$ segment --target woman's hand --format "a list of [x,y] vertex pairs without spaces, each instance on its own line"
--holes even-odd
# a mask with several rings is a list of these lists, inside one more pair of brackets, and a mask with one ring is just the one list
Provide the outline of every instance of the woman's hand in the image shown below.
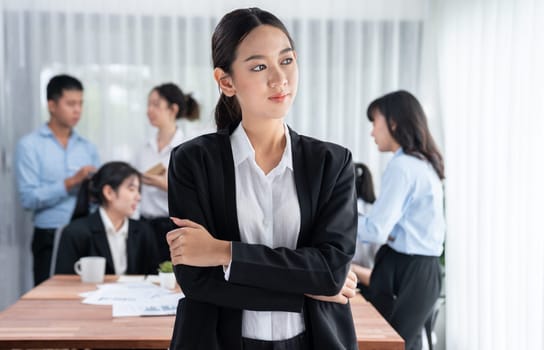
[[353,298],[356,294],[357,282],[357,278],[354,272],[350,270],[347,276],[343,287],[341,291],[337,295],[333,296],[328,296],[314,295],[306,294],[306,296],[316,300],[328,302],[333,302],[343,304],[347,304],[350,298]]
[[370,279],[372,271],[370,268],[367,268],[354,263],[352,263],[351,266],[351,270],[355,273],[357,278],[363,285],[368,286],[370,285]]
[[202,226],[190,220],[171,217],[172,221],[180,228],[168,232],[166,237],[169,245],[172,262],[175,265],[182,264],[192,266],[204,267],[225,265],[229,265],[231,260],[231,242],[216,239]]
[[167,191],[168,188],[167,183],[167,177],[164,175],[160,175],[142,174],[142,182],[147,185],[153,186],[161,189],[165,191]]

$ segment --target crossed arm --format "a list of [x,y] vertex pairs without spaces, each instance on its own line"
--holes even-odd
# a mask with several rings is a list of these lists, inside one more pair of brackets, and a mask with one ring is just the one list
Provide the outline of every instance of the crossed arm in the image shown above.
[[[187,265],[197,267],[230,266],[232,259],[232,242],[216,239],[201,225],[186,219],[172,218],[173,222],[181,228],[170,231],[167,235],[167,240],[170,247],[172,261],[174,265]],[[356,293],[357,277],[355,273],[350,270],[347,275],[341,290],[336,294],[331,296],[321,295],[316,295],[305,293],[305,295],[317,300],[346,304],[350,298],[354,297]]]

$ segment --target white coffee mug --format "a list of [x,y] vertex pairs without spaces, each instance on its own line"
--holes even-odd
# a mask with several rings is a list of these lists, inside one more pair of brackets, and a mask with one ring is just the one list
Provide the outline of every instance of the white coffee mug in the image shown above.
[[91,256],[89,257],[83,257],[78,260],[74,265],[74,269],[77,274],[81,276],[81,280],[85,283],[102,283],[104,280],[106,259],[103,257]]

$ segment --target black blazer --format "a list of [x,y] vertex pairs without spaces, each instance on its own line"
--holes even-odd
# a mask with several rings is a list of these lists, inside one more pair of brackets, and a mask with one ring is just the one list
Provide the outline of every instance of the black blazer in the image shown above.
[[[98,209],[95,212],[85,217],[77,219],[72,222],[64,228],[59,244],[55,272],[59,274],[75,274],[74,267],[74,263],[82,257],[89,256],[101,256],[106,258],[106,274],[115,274],[113,261],[104,225],[102,221]],[[159,262],[158,250],[156,244],[153,232],[149,226],[143,222],[133,220],[129,218],[127,242],[127,274],[156,274]]]
[[354,172],[350,151],[339,146],[299,135],[290,130],[295,180],[301,214],[301,226],[296,250],[241,243],[236,208],[235,172],[229,135],[235,129],[231,128],[196,138],[179,146],[172,152],[169,170],[169,210],[171,216],[190,219],[204,226],[214,236],[223,240],[233,241],[231,270],[229,280],[225,281],[223,267],[200,268],[183,265],[175,266],[176,277],[186,296],[179,302],[173,337],[170,349],[241,350],[241,332],[242,310],[304,312],[306,330],[309,334],[313,349],[358,349],[350,306],[318,301],[305,297],[304,293],[319,295],[336,295],[343,286],[355,249],[357,218]]

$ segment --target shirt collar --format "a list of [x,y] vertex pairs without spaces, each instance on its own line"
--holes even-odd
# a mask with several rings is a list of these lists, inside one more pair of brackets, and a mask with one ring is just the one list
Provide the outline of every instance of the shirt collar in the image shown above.
[[230,137],[233,155],[233,160],[236,167],[244,161],[249,158],[254,158],[255,154],[254,150],[244,129],[241,122],[238,125]]
[[[243,127],[241,122],[239,124],[231,135],[230,137],[234,164],[236,167],[248,158],[255,159],[255,152]],[[280,171],[286,168],[293,170],[291,146],[291,137],[287,126],[284,122],[284,130],[286,137],[286,146],[280,162],[276,168]]]
[[99,208],[99,213],[101,217],[107,235],[110,235],[115,236],[119,234],[123,236],[125,238],[127,238],[128,234],[128,220],[126,217],[122,225],[118,231],[116,231],[112,223],[105,210],[101,205]]
[[[180,128],[178,127],[170,142],[161,152],[165,152],[166,149],[169,152],[176,146],[182,143],[183,139],[183,134]],[[155,133],[153,137],[149,139],[147,143],[149,147],[155,151],[156,152],[158,152],[158,144],[157,139],[158,133],[159,132]]]
[[[48,136],[54,137],[54,135],[51,129],[49,128],[48,123],[44,123],[39,129],[39,134],[43,136],[50,137]],[[78,139],[82,137],[77,133],[75,129],[72,128],[71,133],[69,138],[72,139]]]
[[286,137],[286,146],[281,160],[279,165],[283,166],[293,171],[292,150],[291,139],[289,129],[286,124],[284,124],[284,128]]
[[402,147],[400,147],[396,150],[398,151],[395,151],[393,157],[396,157],[400,155],[404,154]]

